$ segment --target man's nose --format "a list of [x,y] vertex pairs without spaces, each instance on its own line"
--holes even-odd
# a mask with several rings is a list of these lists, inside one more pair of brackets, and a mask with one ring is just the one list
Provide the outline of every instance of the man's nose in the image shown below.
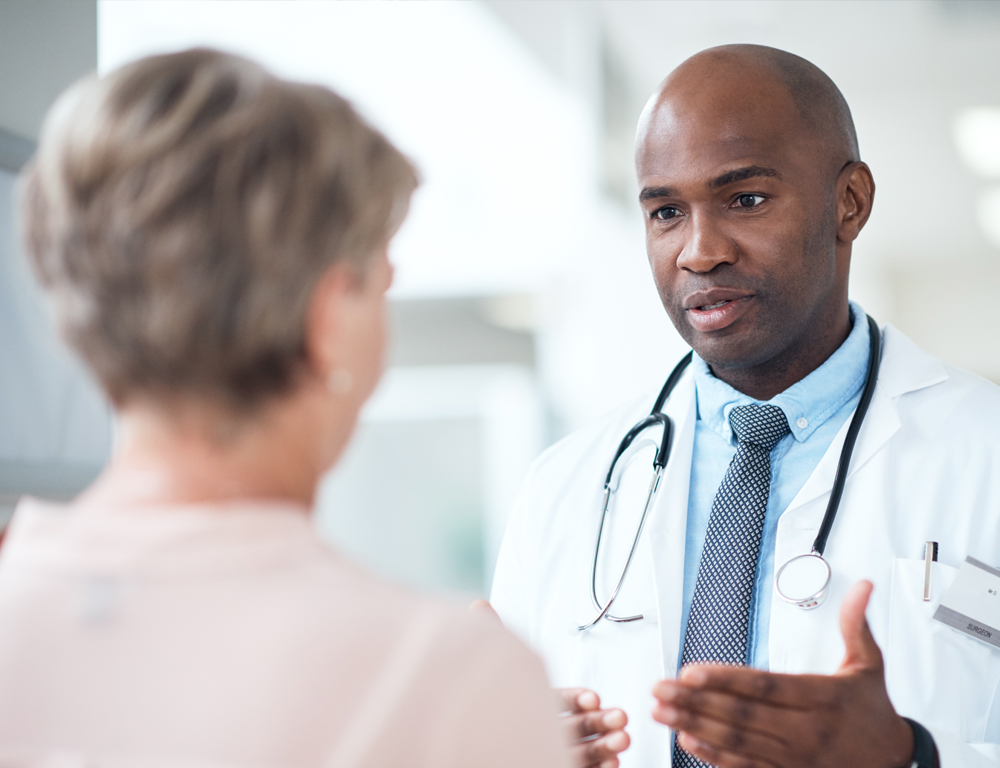
[[717,218],[709,213],[693,213],[688,229],[688,236],[680,255],[676,263],[678,268],[700,273],[707,273],[722,263],[734,263],[738,260],[739,250],[735,242],[723,231]]

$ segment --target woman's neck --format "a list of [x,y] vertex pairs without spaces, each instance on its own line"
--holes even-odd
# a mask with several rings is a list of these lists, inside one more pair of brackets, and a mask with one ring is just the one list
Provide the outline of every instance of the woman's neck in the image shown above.
[[[342,429],[342,440],[330,440],[333,428],[306,395],[293,397],[269,406],[250,417],[239,419],[224,417],[207,406],[188,404],[166,407],[151,403],[131,404],[118,412],[119,444],[110,464],[94,484],[82,494],[79,500],[106,506],[209,503],[240,499],[266,499],[293,502],[311,510],[318,481],[347,441],[353,423]],[[331,442],[340,444],[331,452]]]

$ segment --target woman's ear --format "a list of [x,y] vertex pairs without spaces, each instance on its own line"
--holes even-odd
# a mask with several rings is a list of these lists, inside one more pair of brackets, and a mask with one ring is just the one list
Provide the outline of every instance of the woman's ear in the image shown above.
[[837,233],[838,240],[849,244],[855,240],[866,223],[871,213],[875,191],[875,183],[869,167],[864,162],[852,162],[845,166],[838,178],[837,188],[838,200]]
[[320,382],[326,383],[335,370],[343,363],[347,344],[349,304],[351,295],[357,292],[358,274],[348,265],[341,263],[332,266],[322,275],[313,290],[306,315],[304,334],[306,361],[311,373],[317,376]]

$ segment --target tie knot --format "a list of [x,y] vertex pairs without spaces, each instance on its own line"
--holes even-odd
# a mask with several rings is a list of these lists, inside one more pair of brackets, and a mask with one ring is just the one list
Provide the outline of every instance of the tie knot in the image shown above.
[[782,438],[790,432],[784,412],[776,406],[752,404],[731,409],[729,417],[730,426],[740,442],[748,442],[762,447],[770,452]]

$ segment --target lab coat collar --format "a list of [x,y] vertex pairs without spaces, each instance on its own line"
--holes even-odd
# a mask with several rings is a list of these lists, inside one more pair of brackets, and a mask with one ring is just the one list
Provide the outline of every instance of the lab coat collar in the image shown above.
[[890,325],[885,325],[883,332],[883,342],[882,363],[879,375],[879,385],[891,399],[904,394],[925,388],[949,379],[947,370],[942,362],[922,349],[899,330]]

